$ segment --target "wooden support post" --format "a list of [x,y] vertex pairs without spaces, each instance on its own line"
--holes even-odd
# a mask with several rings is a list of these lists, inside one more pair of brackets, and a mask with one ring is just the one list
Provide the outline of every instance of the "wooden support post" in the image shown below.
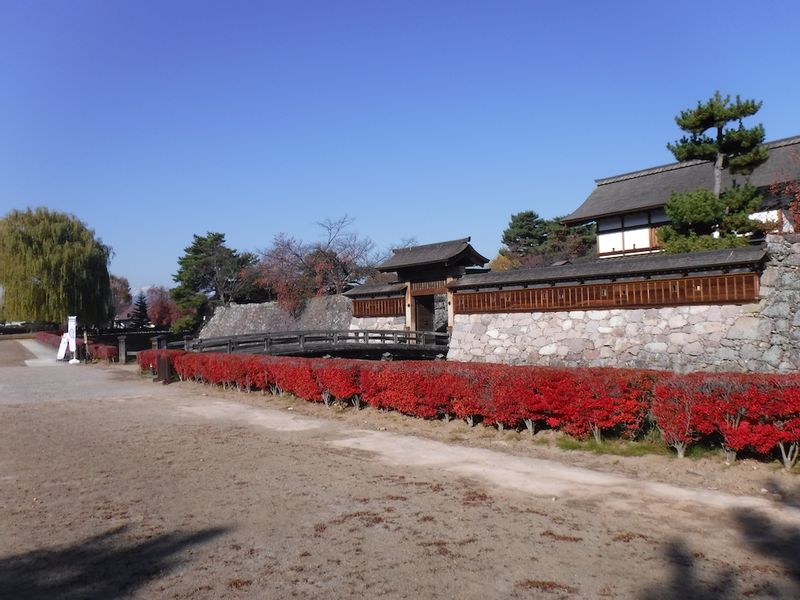
[[413,308],[413,299],[411,295],[411,282],[406,282],[405,299],[405,330],[415,330],[415,318]]
[[192,336],[184,336],[184,350],[188,352],[191,351],[193,339]]
[[119,357],[118,359],[121,364],[125,364],[127,360],[126,335],[118,336],[118,351]]
[[[454,294],[452,290],[448,287],[446,294],[447,309],[448,319],[448,332],[452,332],[454,325],[455,314],[454,307]],[[455,279],[452,277],[448,277],[446,281],[448,285]]]

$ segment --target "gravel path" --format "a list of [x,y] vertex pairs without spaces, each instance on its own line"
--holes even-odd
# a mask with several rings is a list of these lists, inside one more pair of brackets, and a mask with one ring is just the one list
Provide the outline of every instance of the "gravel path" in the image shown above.
[[800,516],[795,508],[757,497],[658,483],[544,460],[380,430],[365,410],[361,428],[323,412],[316,416],[302,415],[292,399],[237,402],[231,395],[192,384],[160,385],[136,374],[131,367],[45,364],[48,352],[34,343],[0,342],[0,596],[12,598],[344,598],[355,597],[428,598],[737,598],[800,597]]

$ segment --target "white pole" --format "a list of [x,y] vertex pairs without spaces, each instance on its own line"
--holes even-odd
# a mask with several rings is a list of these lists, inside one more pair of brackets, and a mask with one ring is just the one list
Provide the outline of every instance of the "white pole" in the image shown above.
[[68,316],[68,337],[69,349],[72,354],[72,358],[69,362],[69,364],[79,364],[80,362],[77,358],[77,342],[76,338],[77,320],[77,316]]

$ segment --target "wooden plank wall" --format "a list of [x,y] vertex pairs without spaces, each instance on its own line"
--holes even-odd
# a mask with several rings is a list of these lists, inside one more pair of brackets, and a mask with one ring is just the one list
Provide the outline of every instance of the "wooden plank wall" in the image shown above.
[[447,282],[446,278],[441,280],[418,282],[411,282],[411,296],[424,295],[431,295],[447,293]]
[[757,301],[759,292],[759,275],[754,273],[744,273],[674,279],[622,282],[508,290],[468,292],[459,292],[454,295],[454,309],[456,314],[471,314],[513,312],[528,312],[624,308],[639,308],[699,304],[743,303]]
[[405,316],[405,301],[404,297],[393,297],[391,298],[363,299],[357,299],[353,300],[353,317],[380,317]]

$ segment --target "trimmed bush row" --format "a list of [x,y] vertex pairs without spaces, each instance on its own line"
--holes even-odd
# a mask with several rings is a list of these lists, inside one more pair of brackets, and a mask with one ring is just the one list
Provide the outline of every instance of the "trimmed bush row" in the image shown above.
[[[105,344],[89,343],[88,348],[89,356],[94,359],[102,359],[108,361],[116,361],[118,358],[118,348]],[[36,335],[36,340],[44,344],[57,348],[60,346],[61,339],[61,335],[44,332],[38,332]],[[76,342],[78,346],[84,346],[84,340],[77,337]]]
[[600,442],[604,433],[635,439],[649,421],[659,429],[663,438],[682,458],[688,445],[702,439],[719,442],[731,461],[742,449],[769,456],[778,449],[785,468],[795,466],[800,448],[800,376],[721,373],[674,374],[640,370],[614,369],[568,369],[425,361],[381,362],[334,359],[312,359],[241,355],[189,353],[179,350],[144,350],[136,358],[141,369],[154,371],[158,356],[168,356],[179,378],[250,391],[286,392],[308,401],[351,403],[358,407],[363,402],[381,410],[393,410],[421,418],[457,417],[471,424],[479,421],[502,428],[527,428],[532,434],[540,427],[556,428],[577,439],[593,436]]

